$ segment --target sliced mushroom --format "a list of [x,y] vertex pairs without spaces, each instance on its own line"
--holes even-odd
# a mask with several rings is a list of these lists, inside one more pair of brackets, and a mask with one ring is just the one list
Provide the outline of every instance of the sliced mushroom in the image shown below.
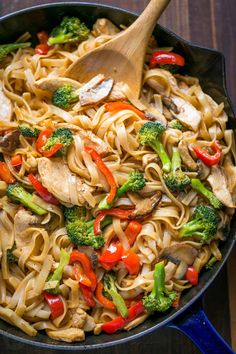
[[226,176],[225,175],[223,169],[217,166],[213,166],[211,169],[211,173],[207,179],[207,180],[210,184],[212,188],[213,192],[216,196],[225,206],[230,207],[235,207],[233,202],[232,197],[228,189]]
[[179,264],[182,261],[189,265],[192,265],[198,254],[198,251],[193,247],[187,244],[183,243],[177,243],[167,248],[164,248],[159,255],[160,259],[166,259],[175,264]]
[[140,197],[140,200],[136,206],[135,210],[129,215],[130,218],[135,219],[139,219],[144,217],[150,214],[155,208],[159,203],[161,199],[162,195],[163,194],[159,191],[157,191],[156,194],[149,198],[141,199]]
[[201,112],[200,112],[191,104],[185,100],[177,96],[176,96],[171,95],[171,99],[176,106],[179,112],[177,115],[174,111],[171,111],[176,118],[185,126],[190,129],[194,131],[197,131],[199,127],[201,120]]
[[3,85],[1,81],[0,83],[0,121],[10,121],[12,116],[13,109],[12,108],[12,104],[10,100],[5,94],[3,91]]
[[81,85],[80,83],[74,80],[67,78],[60,77],[56,78],[52,77],[53,78],[44,78],[39,80],[35,82],[36,87],[44,91],[46,91],[52,94],[54,91],[61,87],[65,85],[70,85],[76,90],[80,89]]
[[83,341],[85,340],[85,336],[84,331],[78,328],[65,328],[67,329],[53,330],[46,330],[48,336],[53,339],[61,341],[70,342],[68,343],[75,342]]
[[205,180],[208,176],[210,173],[211,169],[200,160],[197,160],[198,172],[198,178],[201,180]]
[[0,151],[8,153],[10,153],[12,152],[19,146],[20,142],[19,138],[20,134],[18,130],[13,130],[9,132],[2,137],[0,137]]
[[177,106],[170,97],[164,96],[162,96],[162,100],[164,104],[168,109],[172,110],[175,114],[179,114],[180,112]]
[[197,169],[197,164],[193,159],[191,156],[189,151],[187,142],[183,140],[181,140],[178,146],[178,149],[180,153],[181,157],[182,160],[189,170],[194,171],[198,170]]
[[98,85],[86,91],[81,91],[79,94],[79,98],[81,106],[96,104],[106,99],[109,95],[112,89],[114,83],[113,79],[108,79],[103,81]]
[[188,268],[188,266],[186,262],[182,261],[181,260],[178,266],[174,275],[174,278],[177,279],[183,279],[184,275],[185,275]]

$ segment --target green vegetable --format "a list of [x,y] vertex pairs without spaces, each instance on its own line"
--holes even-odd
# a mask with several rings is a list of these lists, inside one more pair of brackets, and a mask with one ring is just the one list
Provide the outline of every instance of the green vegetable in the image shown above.
[[206,205],[198,205],[195,209],[192,218],[192,220],[185,224],[180,230],[180,237],[184,237],[195,236],[199,238],[202,243],[209,243],[214,237],[216,233],[219,221],[217,214],[214,208]]
[[124,318],[128,316],[128,310],[124,300],[122,296],[118,293],[115,283],[115,275],[112,273],[106,273],[104,276],[104,295],[112,300],[121,316]]
[[14,202],[18,202],[30,209],[35,213],[39,215],[43,215],[47,213],[47,210],[41,207],[33,202],[33,196],[27,191],[18,183],[14,183],[16,184],[12,184],[8,185],[7,190],[6,190],[8,198],[10,199]]
[[73,141],[73,137],[72,133],[69,128],[59,128],[55,130],[49,138],[46,143],[42,148],[44,150],[51,150],[53,147],[54,146],[58,144],[62,144],[63,145],[60,149],[59,151],[64,155],[66,154],[67,150],[67,148],[71,145]]
[[172,172],[166,173],[165,172],[163,176],[165,183],[170,190],[175,191],[183,191],[191,182],[190,178],[181,170],[181,159],[180,154],[178,150],[178,148],[173,148],[173,150],[171,171]]
[[78,220],[76,219],[80,219],[85,220],[86,216],[86,208],[82,206],[81,207],[79,206],[68,207],[62,206],[64,216],[67,222],[72,222]]
[[19,126],[18,129],[21,135],[25,136],[23,137],[28,137],[33,138],[38,137],[38,136],[40,132],[39,130],[27,124],[23,124]]
[[177,71],[178,73],[179,67],[178,65],[168,64],[159,64],[159,67],[162,69],[169,71],[170,73],[175,74]]
[[[103,234],[97,235],[94,234],[93,228],[94,220],[93,220],[86,222],[82,220],[79,219],[72,222],[67,223],[66,226],[67,233],[70,240],[75,246],[91,246],[95,249],[98,249],[104,246],[105,242]],[[102,227],[104,227],[111,223],[111,219],[110,218],[106,218],[102,224]]]
[[[46,291],[50,293],[57,294],[60,292],[59,288],[60,282],[61,280],[63,275],[64,267],[69,264],[70,256],[64,249],[61,249],[60,254],[60,259],[59,264],[57,268],[51,276],[50,275],[45,285],[45,287]],[[50,285],[50,282],[56,282],[56,283],[55,287],[51,288],[47,288],[47,285]]]
[[215,209],[219,209],[223,206],[219,199],[209,190],[205,187],[199,179],[191,179],[191,187],[196,190],[196,191],[200,193],[208,199],[210,203]]
[[218,261],[216,257],[214,255],[208,262],[205,266],[205,268],[209,270],[213,268],[214,264]]
[[130,173],[129,176],[128,180],[117,190],[116,196],[112,204],[108,204],[106,198],[106,197],[102,199],[98,206],[99,209],[110,209],[118,198],[123,194],[127,192],[128,191],[136,192],[144,188],[144,187],[146,183],[143,174],[138,171],[134,171]]
[[14,249],[15,251],[16,246],[14,244],[13,247],[11,249],[7,249],[7,262],[8,264],[12,264],[17,262],[17,258],[13,253]]
[[79,18],[75,17],[64,17],[62,21],[59,26],[55,27],[52,31],[50,36],[48,40],[48,43],[51,47],[51,45],[67,43],[79,42],[83,41],[87,39],[90,31],[89,30],[84,23],[81,22]]
[[31,46],[31,44],[30,42],[26,42],[24,43],[16,43],[0,45],[0,61],[6,57],[11,52],[21,48],[26,48]]
[[182,131],[184,130],[184,127],[179,120],[175,119],[171,120],[168,124],[168,128],[176,129]]
[[143,303],[148,312],[164,312],[168,310],[177,296],[176,292],[169,292],[165,287],[165,272],[164,263],[163,261],[156,264],[155,263],[154,274],[154,284],[152,292],[148,295],[144,296],[143,301]]
[[159,122],[147,122],[140,128],[139,133],[139,142],[143,145],[149,145],[158,155],[161,160],[163,166],[162,167],[165,172],[169,172],[171,168],[171,162],[165,150],[163,145],[160,140],[160,138],[162,134],[166,129],[164,125]]
[[63,86],[54,91],[52,97],[52,103],[56,106],[63,109],[67,109],[69,108],[71,104],[75,103],[79,100],[79,96],[76,90],[69,84],[67,84]]

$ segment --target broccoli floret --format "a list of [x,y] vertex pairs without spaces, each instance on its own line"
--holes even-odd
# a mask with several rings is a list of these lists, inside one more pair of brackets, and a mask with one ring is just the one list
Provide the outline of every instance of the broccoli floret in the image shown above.
[[75,17],[64,17],[62,21],[59,26],[55,27],[52,31],[50,36],[48,40],[48,43],[51,47],[51,45],[67,43],[79,42],[83,41],[87,39],[90,31],[89,30],[85,24],[81,22],[79,18]]
[[12,184],[8,185],[7,190],[6,190],[8,198],[10,199],[14,202],[18,202],[30,209],[35,213],[39,215],[43,215],[47,213],[47,210],[41,207],[33,202],[33,196],[27,191],[18,183],[14,183],[16,184]]
[[26,48],[31,46],[31,44],[30,42],[26,42],[24,43],[16,43],[0,45],[0,61],[6,57],[11,52],[21,48]]
[[71,104],[75,103],[79,100],[79,96],[76,90],[69,84],[67,84],[63,86],[54,91],[52,97],[52,103],[56,106],[63,109],[67,109],[69,108]]
[[184,130],[184,127],[179,120],[175,119],[171,120],[168,124],[168,128],[176,129],[182,131]]
[[67,222],[73,222],[79,219],[85,220],[86,214],[86,208],[82,206],[81,207],[79,206],[68,207],[62,206],[63,213],[65,218]]
[[180,230],[180,237],[186,237],[195,236],[200,238],[200,242],[205,243],[209,243],[214,237],[216,233],[219,221],[217,214],[214,208],[206,205],[198,205],[195,209],[191,220],[183,226]]
[[12,264],[17,262],[17,258],[13,253],[14,249],[15,251],[16,246],[14,244],[13,247],[11,249],[7,249],[7,262],[8,264]]
[[165,182],[168,188],[172,190],[173,191],[183,191],[191,182],[190,178],[181,170],[181,159],[180,154],[178,150],[178,148],[173,148],[172,163],[171,170],[172,171],[167,174],[166,172],[163,176]]
[[67,151],[67,149],[71,144],[73,141],[73,137],[72,133],[69,128],[58,128],[52,133],[51,137],[47,140],[46,144],[42,147],[43,150],[47,150],[47,151],[52,149],[52,147],[58,144],[62,144],[63,146],[58,150],[64,155],[65,155]]
[[19,126],[18,129],[21,135],[25,136],[23,137],[28,137],[33,138],[38,137],[38,136],[40,132],[39,130],[31,126],[26,124],[23,124]]
[[115,275],[112,273],[106,273],[104,276],[104,295],[112,300],[121,316],[125,318],[126,317],[128,316],[128,310],[124,300],[122,296],[118,293],[115,283]]
[[180,66],[173,64],[174,65],[170,64],[159,64],[159,66],[160,68],[168,71],[173,74],[177,72],[178,72],[178,71],[180,67]]
[[147,122],[140,128],[139,133],[139,142],[143,145],[148,145],[157,153],[161,160],[162,164],[162,169],[166,172],[170,172],[171,166],[171,162],[166,152],[162,143],[161,144],[160,138],[162,134],[166,129],[164,125],[159,122]]
[[154,284],[152,292],[148,295],[144,296],[143,301],[143,303],[145,307],[148,312],[164,312],[168,310],[177,296],[176,292],[169,292],[165,287],[165,272],[164,263],[163,261],[156,264],[155,263],[154,274]]
[[[70,223],[69,221],[66,225],[66,227],[67,233],[70,240],[74,245],[79,246],[77,245],[84,246],[91,246],[95,249],[98,249],[104,246],[105,242],[103,234],[99,235],[95,235],[93,230],[94,220],[94,219],[87,222],[84,221],[84,220],[78,219]],[[110,217],[106,217],[106,219],[101,223],[101,227],[103,228],[111,223],[111,219]]]
[[208,199],[210,203],[215,209],[219,209],[223,206],[219,199],[209,190],[205,187],[199,179],[191,179],[191,187],[196,190],[196,191],[200,193]]
[[[52,275],[50,275],[45,285],[45,290],[50,293],[57,294],[60,292],[59,288],[60,282],[62,278],[64,269],[65,266],[69,264],[70,256],[64,249],[61,249],[60,254],[60,259],[59,264],[57,268]],[[50,285],[52,284],[53,286],[51,287]]]
[[99,209],[110,209],[118,198],[123,194],[127,192],[128,191],[136,192],[144,188],[144,187],[146,183],[143,174],[138,171],[134,171],[130,173],[129,176],[128,180],[117,190],[116,196],[112,204],[108,204],[107,201],[106,197],[102,199],[98,206]]

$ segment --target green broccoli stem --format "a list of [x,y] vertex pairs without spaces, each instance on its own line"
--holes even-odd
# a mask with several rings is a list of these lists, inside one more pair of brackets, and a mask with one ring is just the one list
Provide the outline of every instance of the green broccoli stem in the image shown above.
[[116,289],[111,288],[109,291],[110,295],[112,298],[113,302],[115,305],[118,311],[124,319],[125,318],[128,316],[128,310],[124,300],[120,294],[118,293]]
[[173,149],[172,160],[171,170],[174,172],[179,169],[181,169],[181,159],[180,154],[178,148],[174,147]]
[[98,206],[98,207],[100,210],[105,209],[110,209],[121,196],[121,195],[125,193],[130,189],[130,185],[129,181],[127,181],[118,189],[115,197],[112,203],[110,205],[107,201],[107,196],[104,197],[100,202]]
[[188,237],[194,235],[194,234],[197,235],[199,230],[203,230],[201,229],[203,228],[200,222],[197,222],[197,220],[193,220],[184,225],[182,227],[179,234],[181,238],[182,237]]
[[151,141],[149,144],[152,148],[158,155],[161,160],[162,164],[162,168],[164,172],[170,172],[171,168],[171,162],[168,155],[167,154],[162,143],[158,140],[156,140],[155,143],[151,143]]
[[57,34],[57,36],[53,37],[51,36],[48,41],[48,44],[51,46],[57,44],[62,44],[64,43],[70,39],[71,35],[67,34],[68,35],[64,34]]
[[48,281],[56,281],[57,283],[57,285],[52,289],[47,289],[47,291],[51,293],[58,294],[59,292],[59,286],[63,275],[64,267],[69,264],[70,256],[64,249],[61,249],[60,254],[60,260],[59,264],[57,268],[54,272],[48,279]]
[[0,45],[0,60],[4,58],[7,55],[13,51],[21,48],[23,49],[31,46],[31,44],[30,42],[27,42],[23,43],[16,43]]
[[200,180],[196,179],[191,179],[191,187],[197,191],[198,192],[205,196],[208,199],[210,199],[212,194],[212,192],[207,189],[202,183]]

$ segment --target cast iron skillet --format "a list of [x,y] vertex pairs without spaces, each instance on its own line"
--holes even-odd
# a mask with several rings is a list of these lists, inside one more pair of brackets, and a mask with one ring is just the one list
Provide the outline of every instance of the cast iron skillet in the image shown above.
[[[129,332],[122,332],[112,335],[101,334],[100,336],[88,335],[84,343],[66,344],[51,339],[41,332],[34,338],[29,337],[16,328],[0,320],[0,334],[23,343],[47,349],[64,350],[88,350],[108,347],[133,340],[154,331],[163,326],[174,327],[187,334],[204,353],[216,354],[233,353],[228,345],[213,328],[202,308],[200,299],[203,294],[222,268],[234,244],[236,232],[236,217],[233,218],[230,229],[225,235],[226,240],[221,246],[223,261],[216,264],[213,269],[201,273],[199,284],[185,293],[182,298],[179,310],[172,309],[166,314],[153,316],[140,325]],[[60,22],[64,15],[77,16],[83,20],[90,28],[98,17],[106,17],[116,24],[130,25],[134,20],[136,15],[120,9],[97,4],[79,3],[56,3],[31,7],[0,18],[0,33],[1,43],[7,43],[12,41],[28,30],[32,35],[32,41],[36,44],[36,33],[41,30],[49,30]],[[234,113],[225,86],[225,65],[223,55],[217,51],[192,45],[161,26],[156,26],[154,33],[157,37],[159,46],[172,46],[187,59],[187,65],[184,69],[186,73],[199,78],[204,91],[210,95],[218,102],[224,102],[229,119],[229,127],[236,127]]]

